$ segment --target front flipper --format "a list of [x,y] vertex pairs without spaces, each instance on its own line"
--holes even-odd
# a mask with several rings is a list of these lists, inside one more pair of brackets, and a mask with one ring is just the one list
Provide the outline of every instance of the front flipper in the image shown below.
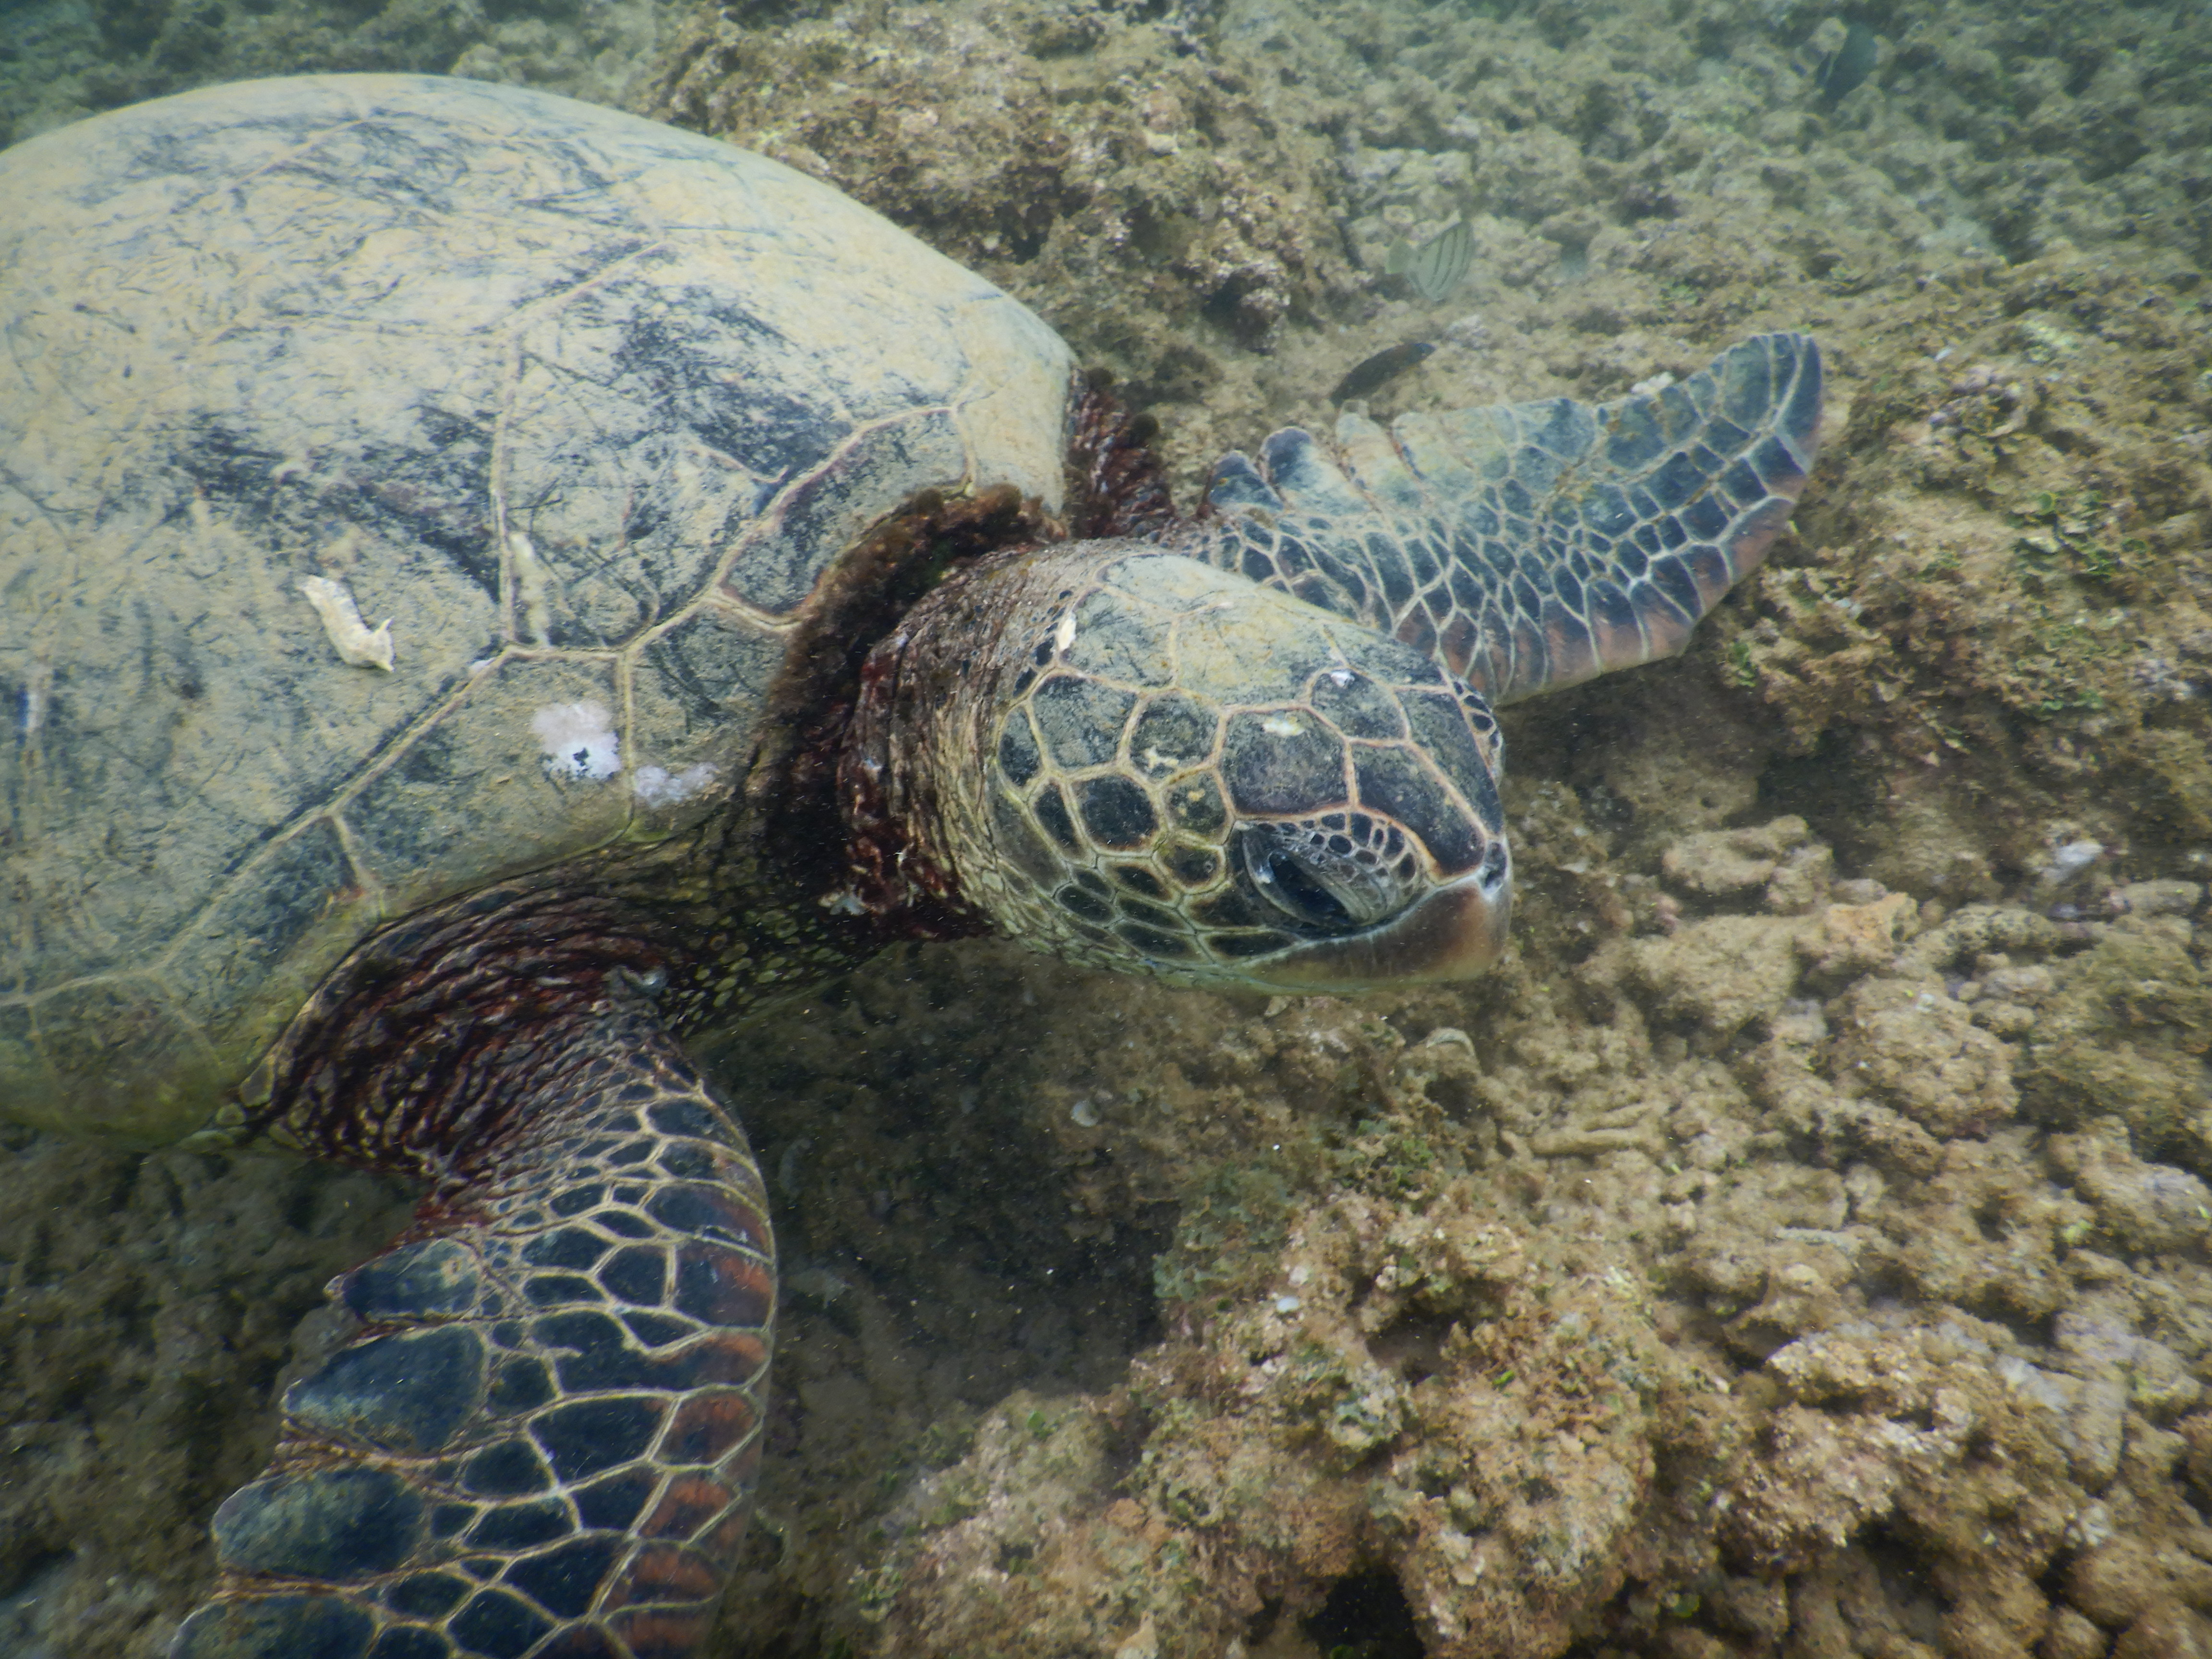
[[286,1394],[283,1435],[268,1473],[224,1502],[213,1526],[222,1575],[214,1596],[179,1632],[172,1659],[675,1659],[703,1644],[739,1540],[759,1449],[776,1288],[764,1192],[745,1139],[650,1012],[615,1011],[551,1070],[558,1079],[479,1169],[443,1182],[401,1243],[334,1283],[333,1292],[367,1322],[362,1335]]
[[1216,467],[1205,545],[1182,550],[1370,625],[1437,657],[1498,704],[1680,650],[1697,621],[1763,558],[1805,483],[1817,447],[1823,374],[1817,346],[1808,336],[1779,332],[1742,342],[1684,383],[1592,408],[1565,398],[1401,417],[1387,430],[1358,415],[1340,417],[1333,447],[1296,428],[1273,434],[1255,462],[1231,453]]

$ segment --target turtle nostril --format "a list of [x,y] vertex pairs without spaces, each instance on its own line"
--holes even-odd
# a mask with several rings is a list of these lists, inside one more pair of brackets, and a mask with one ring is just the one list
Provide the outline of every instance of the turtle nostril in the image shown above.
[[1503,840],[1492,840],[1477,872],[1478,883],[1486,893],[1494,894],[1503,886],[1510,870],[1510,856]]
[[1495,893],[1504,884],[1510,871],[1510,860],[1507,850],[1502,841],[1493,840],[1487,848],[1478,871],[1478,882],[1486,891]]

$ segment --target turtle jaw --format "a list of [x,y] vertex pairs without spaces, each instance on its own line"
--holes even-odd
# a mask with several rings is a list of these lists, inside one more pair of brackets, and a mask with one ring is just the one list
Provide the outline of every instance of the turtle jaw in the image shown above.
[[1299,994],[1342,994],[1473,978],[1486,971],[1500,956],[1509,934],[1513,890],[1510,874],[1499,878],[1477,872],[1437,887],[1400,915],[1358,934],[1305,942],[1278,957],[1243,965],[1243,975],[1263,988]]

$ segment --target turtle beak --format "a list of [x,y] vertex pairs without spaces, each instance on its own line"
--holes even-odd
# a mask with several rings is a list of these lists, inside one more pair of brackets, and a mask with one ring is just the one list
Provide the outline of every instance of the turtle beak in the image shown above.
[[1486,970],[1500,954],[1508,934],[1512,897],[1512,881],[1475,872],[1435,889],[1396,918],[1354,936],[1311,942],[1267,963],[1265,978],[1288,989],[1310,993],[1334,993],[1471,978]]

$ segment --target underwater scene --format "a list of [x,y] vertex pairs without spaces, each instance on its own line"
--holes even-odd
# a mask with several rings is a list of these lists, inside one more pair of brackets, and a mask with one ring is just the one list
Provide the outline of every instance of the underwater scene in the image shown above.
[[[569,94],[761,152],[860,201],[1031,308],[1144,423],[1172,501],[1196,509],[1217,459],[1291,425],[1325,434],[1492,404],[1662,395],[1750,336],[1802,331],[1826,364],[1819,457],[1771,550],[1668,659],[1515,701],[1498,716],[1512,933],[1483,976],[1345,996],[1194,988],[1079,966],[1005,938],[907,942],[700,1045],[757,1156],[781,1261],[775,1363],[753,1514],[710,1636],[636,1653],[720,1659],[2202,1659],[2212,1655],[2212,7],[1917,0],[0,0],[0,143],[194,87],[312,70],[429,71]],[[283,1395],[362,1328],[324,1290],[409,1226],[419,1183],[262,1152],[123,1149],[47,1131],[0,1104],[0,1659],[158,1659],[216,1577],[210,1517],[270,1463]],[[535,1626],[434,1652],[541,1654]]]

